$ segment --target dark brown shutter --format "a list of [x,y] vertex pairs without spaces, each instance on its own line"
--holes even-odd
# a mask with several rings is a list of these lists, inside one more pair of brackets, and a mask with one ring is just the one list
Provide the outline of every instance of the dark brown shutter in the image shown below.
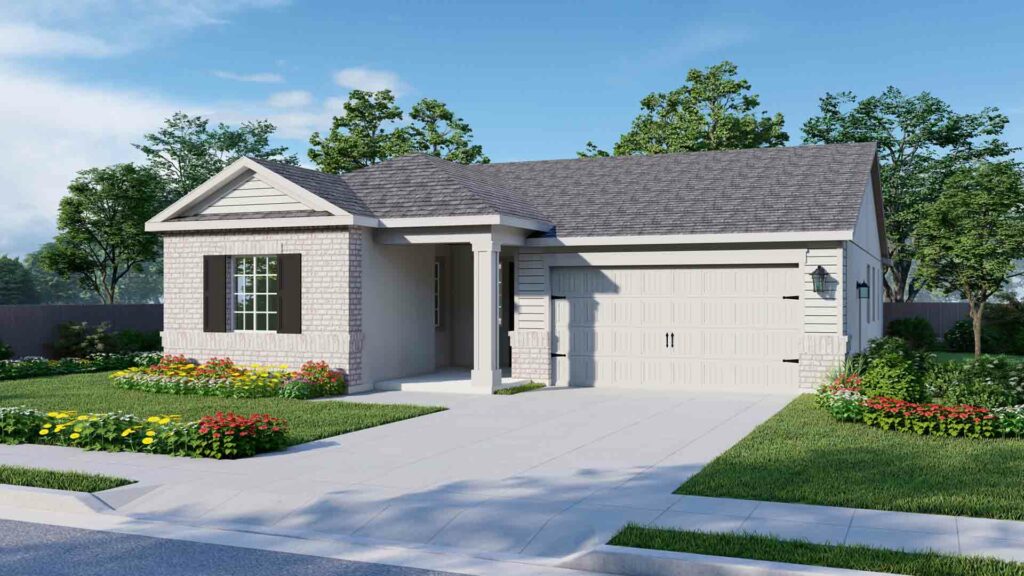
[[227,332],[227,256],[219,255],[206,255],[204,259],[203,284],[204,316],[204,332]]
[[302,275],[301,254],[280,254],[278,258],[278,333],[301,334],[302,320]]

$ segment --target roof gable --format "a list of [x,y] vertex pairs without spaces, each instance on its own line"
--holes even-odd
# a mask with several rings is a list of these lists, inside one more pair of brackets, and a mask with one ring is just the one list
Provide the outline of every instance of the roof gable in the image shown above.
[[223,214],[302,211],[306,210],[313,211],[313,208],[267,183],[254,173],[247,172],[212,195],[205,201],[188,210],[188,216]]

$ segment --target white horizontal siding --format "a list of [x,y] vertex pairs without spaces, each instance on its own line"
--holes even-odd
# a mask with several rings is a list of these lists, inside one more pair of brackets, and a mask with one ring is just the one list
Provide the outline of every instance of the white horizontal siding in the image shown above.
[[548,271],[543,254],[520,251],[517,257],[515,291],[516,318],[515,325],[517,329],[525,329],[548,330],[549,303],[548,296]]
[[205,214],[218,214],[252,212],[275,212],[301,210],[309,210],[308,206],[281,192],[259,179],[256,175],[252,175],[229,188],[198,213]]
[[[841,319],[842,275],[841,248],[809,248],[807,254],[804,269],[804,324],[805,334],[833,334],[842,333]],[[827,289],[821,294],[814,292],[811,274],[818,266],[822,266],[829,274]]]

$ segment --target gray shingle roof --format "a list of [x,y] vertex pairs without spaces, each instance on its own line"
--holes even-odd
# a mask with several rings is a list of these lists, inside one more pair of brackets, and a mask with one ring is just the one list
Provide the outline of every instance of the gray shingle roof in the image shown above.
[[853,230],[875,155],[875,143],[861,143],[656,155],[506,163],[464,166],[425,155],[405,156],[340,176],[264,161],[259,163],[351,213],[383,218],[499,214],[527,217],[552,223],[557,236],[591,236],[820,231]]

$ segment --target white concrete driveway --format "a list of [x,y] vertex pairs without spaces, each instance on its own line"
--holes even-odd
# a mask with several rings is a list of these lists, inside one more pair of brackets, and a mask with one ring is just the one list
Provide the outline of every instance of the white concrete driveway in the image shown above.
[[350,401],[447,405],[448,411],[302,445],[286,451],[238,461],[210,461],[137,454],[86,453],[79,450],[39,446],[0,446],[0,462],[104,472],[140,480],[140,484],[116,490],[106,498],[118,514],[212,527],[240,528],[262,532],[325,538],[354,537],[474,551],[560,557],[605,541],[627,522],[651,522],[681,500],[671,493],[679,484],[787,403],[791,397],[724,394],[622,392],[596,389],[549,389],[520,395],[486,397],[390,392],[354,397]]

